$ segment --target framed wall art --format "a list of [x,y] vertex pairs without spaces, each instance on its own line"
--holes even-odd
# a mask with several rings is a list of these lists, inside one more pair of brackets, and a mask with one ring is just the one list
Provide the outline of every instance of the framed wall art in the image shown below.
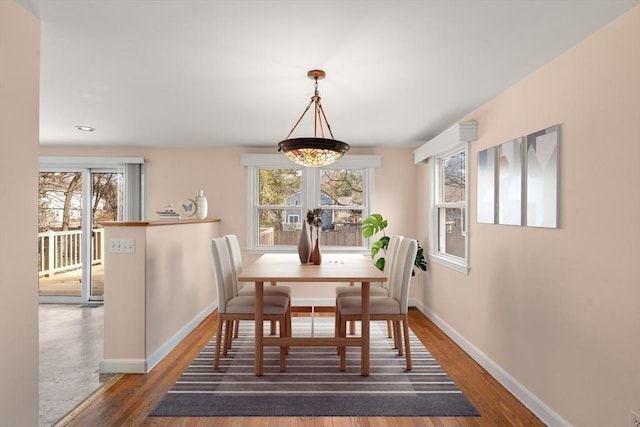
[[499,196],[498,205],[498,223],[508,225],[522,225],[522,159],[523,137],[519,137],[498,146],[498,192]]
[[478,151],[477,168],[477,223],[509,225],[524,225],[532,227],[558,228],[559,190],[559,165],[560,125],[556,125],[537,132],[505,142],[499,145]]
[[556,125],[541,131],[528,135],[526,142],[527,169],[526,184],[526,225],[535,227],[558,228],[559,164],[559,138],[560,126]]
[[496,221],[495,215],[496,209],[496,177],[497,147],[491,147],[478,152],[477,195],[477,222],[494,224]]

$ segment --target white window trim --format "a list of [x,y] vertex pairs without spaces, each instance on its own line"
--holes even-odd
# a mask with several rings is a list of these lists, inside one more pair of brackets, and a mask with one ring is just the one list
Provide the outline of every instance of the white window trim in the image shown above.
[[[430,173],[432,185],[432,196],[430,199],[430,221],[429,228],[430,232],[428,256],[429,260],[446,266],[463,273],[468,274],[469,268],[469,238],[468,234],[469,214],[468,202],[469,198],[469,187],[468,183],[469,171],[469,144],[465,141],[452,147],[448,150],[431,158],[430,167]],[[443,207],[464,208],[463,229],[463,236],[465,239],[465,257],[461,258],[438,251],[440,234],[438,221],[439,215],[438,209]],[[441,200],[442,176],[439,166],[441,160],[459,152],[465,152],[465,202],[449,203],[436,203],[436,200]]]
[[[469,238],[469,198],[470,180],[469,167],[470,163],[469,154],[469,142],[477,140],[477,121],[458,122],[431,140],[414,150],[414,163],[429,162],[429,175],[431,182],[431,196],[429,202],[430,219],[428,226],[429,234],[427,256],[429,261],[444,265],[457,271],[468,274],[469,270],[470,243]],[[465,153],[465,201],[463,225],[465,241],[465,259],[437,252],[439,236],[438,229],[438,216],[437,207],[435,202],[439,189],[440,177],[437,176],[439,160],[463,149]]]
[[144,164],[144,157],[107,157],[63,156],[40,156],[40,165],[44,167],[64,167],[77,166],[87,168],[101,168],[111,166],[118,166],[124,164]]
[[[278,154],[242,154],[241,159],[241,165],[248,167],[247,192],[247,252],[251,254],[258,254],[270,252],[292,252],[292,246],[259,246],[251,226],[257,222],[257,204],[258,184],[257,173],[260,168],[302,169],[304,175],[301,205],[302,212],[320,205],[319,179],[318,168],[305,168],[292,162],[282,155]],[[331,169],[364,169],[364,178],[367,190],[363,202],[363,218],[365,218],[372,212],[374,188],[374,169],[381,167],[381,156],[373,155],[347,155],[326,168]],[[323,252],[330,253],[334,251],[345,252],[368,253],[370,241],[365,239],[362,247],[329,247],[323,248]],[[308,195],[313,195],[314,200],[308,200]]]

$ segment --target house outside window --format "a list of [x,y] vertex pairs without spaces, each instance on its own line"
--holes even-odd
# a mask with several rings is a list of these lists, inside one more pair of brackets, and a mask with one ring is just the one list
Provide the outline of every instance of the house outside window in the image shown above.
[[371,212],[374,169],[380,165],[380,156],[348,156],[326,168],[306,168],[296,165],[281,155],[242,155],[242,164],[247,167],[248,177],[248,205],[249,231],[247,249],[251,253],[296,251],[301,227],[306,225],[306,214],[308,210],[320,207],[323,211],[320,238],[320,244],[324,252],[338,251],[343,252],[367,252],[369,242],[361,236],[361,220]]

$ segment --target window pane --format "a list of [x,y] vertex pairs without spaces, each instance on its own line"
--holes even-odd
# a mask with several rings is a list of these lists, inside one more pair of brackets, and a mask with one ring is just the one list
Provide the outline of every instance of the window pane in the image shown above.
[[282,245],[297,245],[300,231],[302,224],[299,220],[303,217],[301,208],[293,208],[291,209],[259,209],[259,222],[258,239],[259,245],[265,246]]
[[[363,184],[364,170],[323,169],[321,173],[320,194],[321,205],[323,209],[323,224],[320,239],[322,246],[359,246],[363,244],[361,232],[361,225],[363,209],[358,207],[363,206]],[[350,207],[353,209],[343,209],[339,207]]]
[[361,223],[362,219],[362,209],[323,209],[323,220],[322,231],[320,235],[320,241],[322,245],[329,246],[358,246],[362,245]]
[[274,205],[301,205],[302,175],[302,171],[298,169],[259,169],[259,205],[263,206]]
[[321,206],[363,206],[363,170],[341,170],[323,169],[321,179]]
[[444,253],[458,257],[465,258],[465,238],[462,233],[463,210],[458,208],[440,208],[438,211],[438,225],[439,244],[438,251]]
[[444,202],[460,202],[465,200],[465,152],[460,152],[442,160],[443,186],[444,184],[443,192]]

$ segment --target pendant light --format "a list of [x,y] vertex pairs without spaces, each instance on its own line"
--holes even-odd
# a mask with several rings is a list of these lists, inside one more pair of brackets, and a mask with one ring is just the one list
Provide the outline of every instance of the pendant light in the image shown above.
[[[318,80],[324,79],[326,75],[323,70],[311,70],[306,74],[310,79],[314,80],[314,94],[304,111],[291,130],[286,138],[278,143],[278,150],[284,153],[289,159],[298,164],[307,167],[320,167],[330,165],[342,157],[349,149],[349,145],[341,141],[334,139],[332,132],[321,103],[321,98],[318,91]],[[289,138],[312,105],[314,106],[314,128],[313,137]],[[325,126],[331,138],[325,138]]]

